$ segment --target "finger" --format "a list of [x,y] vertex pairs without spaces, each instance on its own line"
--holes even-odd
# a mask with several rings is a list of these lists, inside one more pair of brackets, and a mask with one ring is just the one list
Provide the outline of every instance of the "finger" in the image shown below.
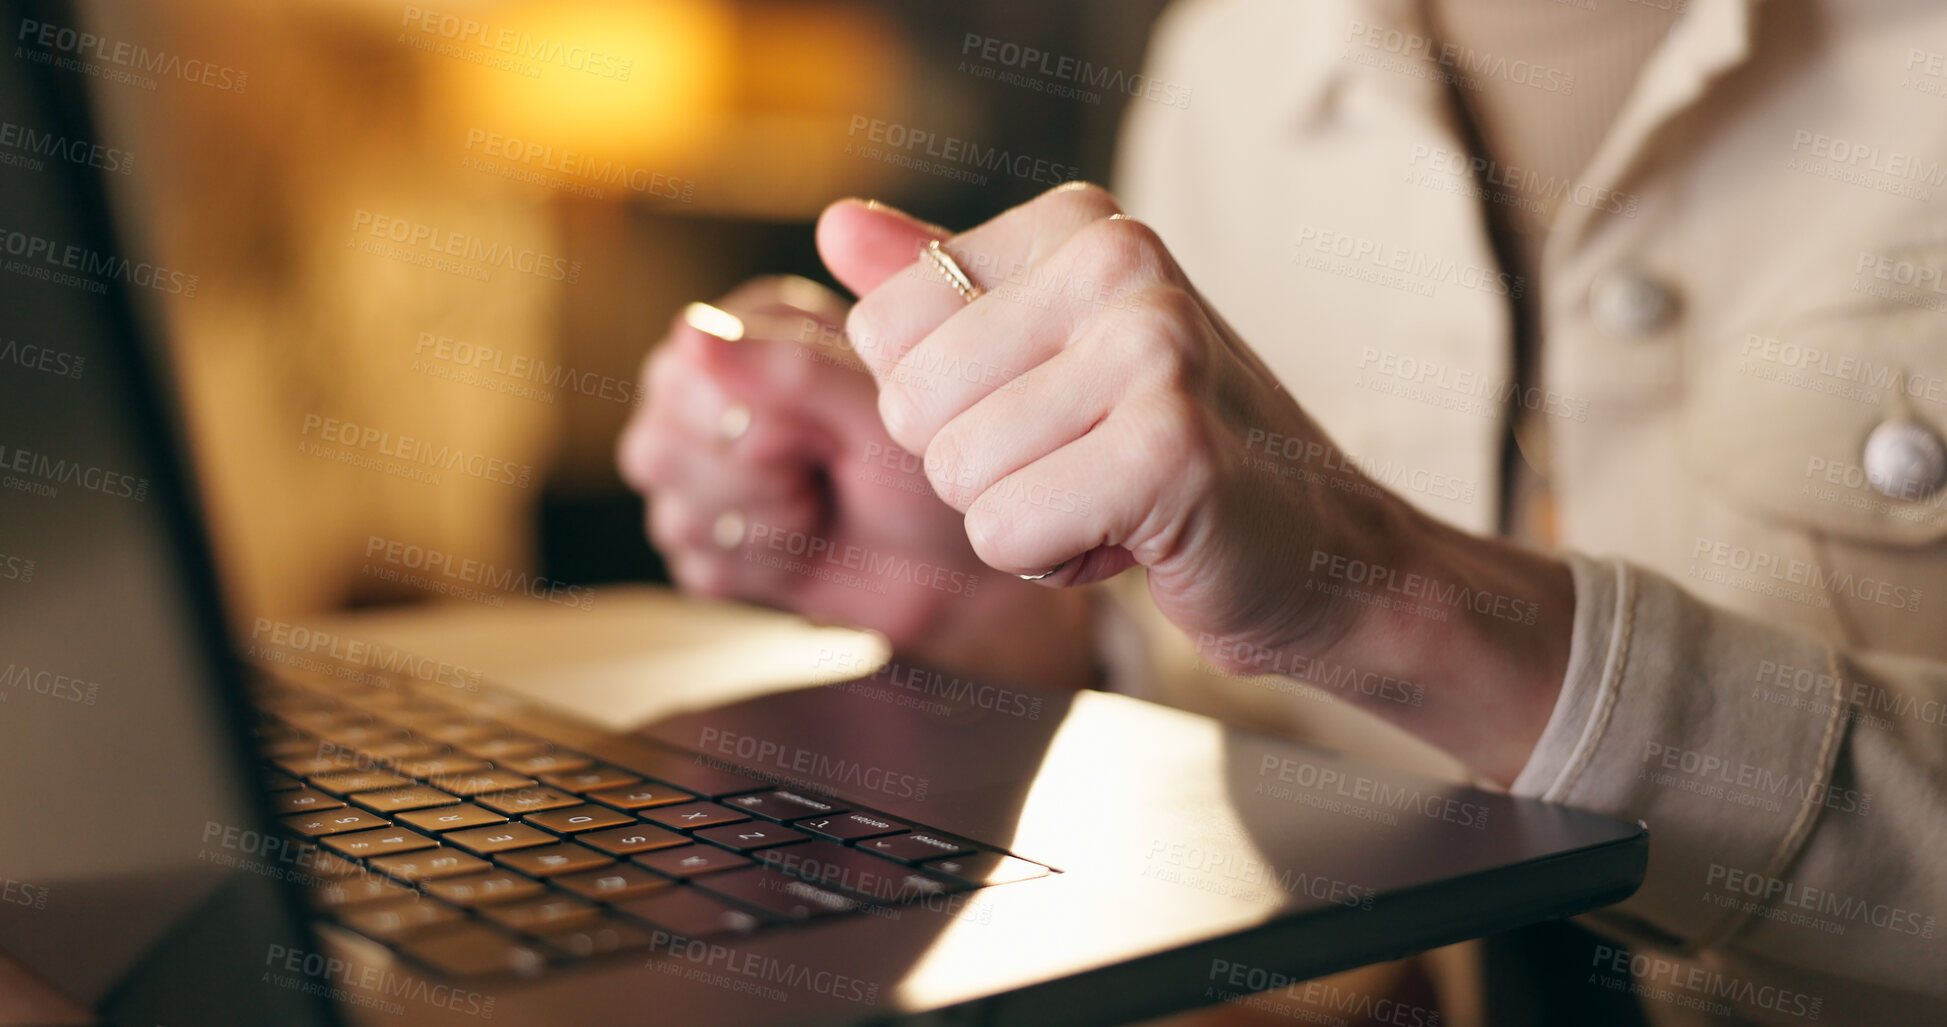
[[906,351],[892,368],[879,377],[878,414],[888,434],[910,452],[927,453],[940,429],[993,392],[1025,389],[1029,383],[1021,376],[1064,351],[1074,326],[1066,319],[1015,303],[980,303],[968,305]]
[[839,282],[859,297],[870,293],[891,276],[908,268],[921,250],[931,240],[951,238],[947,230],[875,201],[847,199],[831,204],[821,215],[815,231],[816,246],[828,269]]
[[783,274],[757,277],[742,283],[715,303],[717,307],[744,317],[753,312],[779,314],[794,312],[806,314],[831,324],[842,324],[850,304],[839,294],[819,283],[797,275]]
[[754,465],[801,463],[814,458],[824,430],[792,411],[773,407],[760,414],[731,396],[717,379],[696,365],[695,359],[679,351],[665,350],[652,359],[646,403],[633,417],[617,443],[617,467],[624,481],[639,492],[684,485],[686,478],[680,469],[691,455],[720,462],[737,458]]
[[[1060,352],[1013,385],[989,392],[934,433],[924,451],[923,465],[929,483],[944,502],[964,514],[981,494],[1013,473],[1081,438],[1107,415],[1126,385],[1125,365],[1100,359],[1100,346],[1089,342]],[[1032,501],[1069,514],[1086,514],[1091,499],[1069,488],[1057,493],[1038,491]]]
[[[1209,485],[1170,440],[1188,438],[1193,431],[1182,426],[1182,412],[1161,403],[1124,403],[1084,437],[998,481],[973,502],[965,518],[969,542],[984,563],[1006,573],[1031,576],[1061,565],[1051,581],[1062,584],[1083,583],[1078,571],[1066,565],[1101,547],[1119,547],[1129,552],[1132,561],[1152,566],[1181,552],[1188,535],[1205,528],[1187,516],[1192,498],[1203,494]],[[1049,498],[1073,494],[1088,497],[1088,513],[1077,516],[1059,511]],[[1106,555],[1086,559],[1079,569],[1098,574],[1117,562]]]
[[822,502],[808,483],[781,493],[768,502],[721,506],[677,493],[657,497],[648,505],[648,531],[679,585],[700,594],[775,604],[785,603],[802,584],[787,567],[756,558],[749,539],[755,529],[773,533],[816,533],[823,515]]
[[[889,434],[911,452],[926,452],[938,430],[991,392],[1011,385],[1024,374],[1089,335],[1099,335],[1105,325],[1118,330],[1147,331],[1142,322],[1131,323],[1127,315],[1149,286],[1174,278],[1176,265],[1152,230],[1136,221],[1111,216],[1083,225],[1024,277],[1027,287],[1010,285],[954,315],[912,347],[880,381],[879,412]],[[1069,282],[1105,286],[1113,301],[1105,305],[1094,290],[1066,287]],[[1104,368],[1126,356],[1110,346],[1102,353]]]
[[[820,256],[847,287],[866,290],[847,318],[847,331],[853,346],[876,376],[890,370],[907,350],[968,304],[940,269],[920,254],[926,243],[941,238],[934,229],[884,208],[844,202],[828,208],[819,225]],[[1098,187],[1079,183],[1054,189],[944,243],[943,247],[973,283],[984,290],[1039,261],[1084,225],[1120,212],[1107,193]],[[973,303],[992,303],[989,295]]]
[[738,508],[751,509],[793,501],[803,496],[819,496],[816,465],[800,460],[758,461],[712,451],[707,447],[677,443],[668,446],[668,455],[659,455],[660,478],[648,493],[652,502],[668,495],[680,495],[687,501],[712,509]]
[[752,407],[752,427],[776,410],[795,411],[848,441],[879,438],[876,388],[870,377],[861,371],[837,327],[801,314],[742,319],[709,305],[692,304],[686,311],[673,339],[686,348],[702,371],[720,384],[724,393]]

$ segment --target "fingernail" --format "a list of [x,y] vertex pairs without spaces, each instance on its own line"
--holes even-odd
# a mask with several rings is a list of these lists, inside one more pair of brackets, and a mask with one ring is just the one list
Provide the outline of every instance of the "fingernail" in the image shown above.
[[686,323],[701,332],[726,341],[734,342],[744,338],[745,328],[742,320],[730,313],[707,303],[693,302],[684,307],[683,316]]

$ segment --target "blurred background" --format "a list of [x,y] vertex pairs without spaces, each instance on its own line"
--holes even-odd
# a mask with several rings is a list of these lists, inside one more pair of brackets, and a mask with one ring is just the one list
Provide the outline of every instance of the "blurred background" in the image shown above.
[[200,0],[162,5],[84,2],[90,32],[174,59],[97,85],[103,134],[133,155],[111,183],[157,262],[195,276],[193,291],[159,297],[234,611],[246,619],[453,596],[486,603],[616,580],[665,580],[644,538],[642,505],[613,471],[613,440],[637,403],[638,367],[685,302],[716,297],[754,273],[794,272],[829,283],[813,252],[811,225],[824,204],[847,195],[878,198],[950,227],[970,226],[1071,176],[1106,182],[1119,121],[1161,0],[984,1],[764,0]]

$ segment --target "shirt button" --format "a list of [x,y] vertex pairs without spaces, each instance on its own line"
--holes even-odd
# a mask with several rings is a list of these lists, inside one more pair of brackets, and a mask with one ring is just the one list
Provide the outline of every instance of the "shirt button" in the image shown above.
[[1635,270],[1612,270],[1603,273],[1592,283],[1589,296],[1590,311],[1599,326],[1610,334],[1618,336],[1646,336],[1663,328],[1674,316],[1677,298],[1669,287],[1654,277]]
[[1914,501],[1925,499],[1947,482],[1947,446],[1936,433],[1916,421],[1904,419],[1892,419],[1879,424],[1869,435],[1864,446],[1862,463],[1868,482],[1881,494],[1897,500]]

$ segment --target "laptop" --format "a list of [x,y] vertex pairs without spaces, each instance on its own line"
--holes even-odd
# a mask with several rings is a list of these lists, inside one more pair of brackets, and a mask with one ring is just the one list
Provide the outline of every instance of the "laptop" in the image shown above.
[[[0,951],[28,976],[115,1024],[535,1023],[540,1024],[1111,1024],[1152,1017],[1621,901],[1639,885],[1648,848],[1645,828],[1574,809],[1411,777],[1112,693],[1067,694],[858,668],[858,681],[770,693],[617,733],[530,705],[447,662],[291,627],[256,646],[253,666],[228,632],[149,309],[178,279],[125,242],[97,169],[59,157],[0,166],[0,781]],[[77,72],[17,58],[0,63],[0,130],[65,141],[64,155],[98,140]]]

